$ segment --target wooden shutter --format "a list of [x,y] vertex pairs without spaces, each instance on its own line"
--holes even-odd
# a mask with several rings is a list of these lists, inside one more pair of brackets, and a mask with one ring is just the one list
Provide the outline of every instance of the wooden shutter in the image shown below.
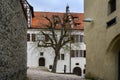
[[27,34],[27,41],[30,41],[30,34]]
[[34,34],[32,34],[32,41],[35,41],[36,37],[36,35]]
[[84,50],[84,57],[86,57],[86,50]]
[[74,50],[71,50],[71,57],[75,57],[74,54]]
[[80,35],[80,42],[83,42],[83,35]]

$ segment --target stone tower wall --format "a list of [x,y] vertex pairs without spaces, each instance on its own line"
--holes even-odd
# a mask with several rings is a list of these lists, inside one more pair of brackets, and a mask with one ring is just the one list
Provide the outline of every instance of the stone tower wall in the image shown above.
[[24,15],[23,12],[20,2],[20,0],[1,0],[0,3],[0,80],[24,80],[26,76],[26,56],[27,52],[26,51],[26,44],[27,42],[26,37],[27,23]]

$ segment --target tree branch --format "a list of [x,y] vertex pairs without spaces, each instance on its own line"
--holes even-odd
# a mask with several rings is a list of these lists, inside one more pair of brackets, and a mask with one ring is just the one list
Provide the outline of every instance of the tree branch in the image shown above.
[[48,17],[44,17],[49,21],[50,25],[51,26],[47,26],[52,33],[52,36],[56,44],[57,44],[57,40],[54,28],[52,24],[52,22]]
[[45,44],[50,44],[51,46],[51,47],[55,48],[55,45],[53,40],[50,36],[49,34],[45,33],[42,31],[41,31],[44,36],[48,38],[49,41],[50,39],[50,43],[48,43],[44,41],[41,41]]
[[69,38],[68,39],[63,41],[61,45],[62,48],[65,44],[66,44],[71,41]]

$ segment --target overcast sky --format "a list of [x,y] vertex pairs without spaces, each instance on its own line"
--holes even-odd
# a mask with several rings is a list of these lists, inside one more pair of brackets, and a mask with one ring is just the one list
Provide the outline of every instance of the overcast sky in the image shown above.
[[84,0],[26,0],[34,7],[34,11],[38,11],[53,12],[65,12],[66,5],[68,4],[70,8],[70,12],[76,12],[83,13],[84,11],[84,7],[83,9],[84,5]]

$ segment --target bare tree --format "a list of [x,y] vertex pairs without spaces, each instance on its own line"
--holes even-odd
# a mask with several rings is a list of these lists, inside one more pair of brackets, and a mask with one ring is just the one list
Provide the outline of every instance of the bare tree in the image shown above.
[[[56,69],[58,58],[59,57],[61,48],[65,45],[70,41],[69,31],[70,27],[69,22],[67,19],[67,16],[66,18],[62,18],[62,20],[59,16],[55,16],[51,19],[47,17],[43,17],[47,20],[48,20],[49,24],[45,26],[48,28],[46,28],[49,32],[49,34],[43,31],[42,32],[43,35],[46,36],[49,41],[50,42],[46,42],[45,40],[41,42],[44,44],[39,44],[38,42],[38,46],[45,47],[52,47],[53,48],[55,52],[55,56],[53,64],[52,72],[56,73]],[[60,34],[56,34],[59,29]],[[57,29],[58,29],[57,31],[56,29]],[[57,36],[59,35],[59,37]]]

